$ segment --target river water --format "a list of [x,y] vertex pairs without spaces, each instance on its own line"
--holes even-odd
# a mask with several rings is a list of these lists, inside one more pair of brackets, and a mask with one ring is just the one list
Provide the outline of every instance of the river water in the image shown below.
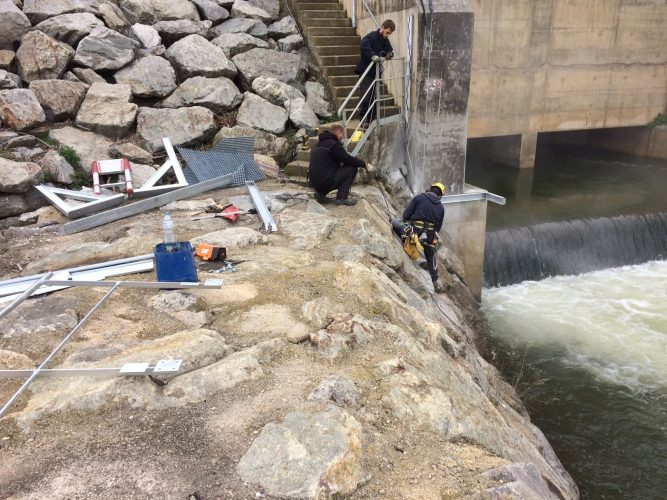
[[[534,422],[544,431],[562,462],[578,483],[583,498],[665,498],[667,494],[667,265],[667,162],[612,156],[595,151],[556,148],[540,156],[534,173],[521,173],[471,158],[466,181],[507,197],[509,205],[490,209],[486,267],[510,269],[508,273],[485,272],[496,281],[482,291],[482,311],[488,321],[497,364],[524,400]],[[489,250],[488,246],[513,246],[514,250]],[[563,255],[578,263],[560,263]],[[530,240],[535,245],[524,252]]]

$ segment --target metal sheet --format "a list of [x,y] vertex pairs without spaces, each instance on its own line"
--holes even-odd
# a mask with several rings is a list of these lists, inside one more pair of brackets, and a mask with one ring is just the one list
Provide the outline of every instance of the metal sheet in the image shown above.
[[134,363],[127,363],[122,366],[119,371],[120,374],[129,375],[127,374],[145,375],[151,363],[136,362]]
[[179,359],[171,359],[169,360],[159,360],[156,364],[153,370],[154,373],[173,373],[178,372],[183,361]]

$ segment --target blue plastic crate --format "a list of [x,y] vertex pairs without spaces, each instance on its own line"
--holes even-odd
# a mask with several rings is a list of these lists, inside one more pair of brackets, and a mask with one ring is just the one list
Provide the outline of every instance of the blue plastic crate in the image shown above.
[[175,243],[161,243],[157,245],[154,250],[155,268],[158,282],[198,282],[198,277],[192,247],[190,242],[177,242]]

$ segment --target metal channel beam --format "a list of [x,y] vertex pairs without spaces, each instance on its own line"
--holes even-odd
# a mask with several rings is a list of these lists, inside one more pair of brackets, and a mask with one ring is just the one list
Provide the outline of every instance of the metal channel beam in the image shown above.
[[[154,375],[152,374],[164,375],[177,373],[180,369],[182,360],[160,360],[154,367],[147,363],[127,363],[120,367],[116,368],[99,368],[95,367],[81,368],[66,368],[44,369],[39,371],[38,376],[46,378],[75,377],[105,377]],[[27,378],[36,370],[28,369],[6,369],[0,371],[0,378]]]
[[159,207],[171,202],[195,196],[207,191],[224,187],[233,184],[236,172],[196,184],[174,190],[174,191],[156,196],[130,204],[64,224],[58,232],[62,235],[68,235],[73,234],[109,223],[117,220],[139,214],[148,210]]
[[263,222],[265,231],[270,232],[275,232],[278,230],[277,225],[265,204],[261,194],[253,181],[247,181],[246,186],[253,201],[255,207]]
[[41,287],[54,273],[47,273],[28,287],[24,292],[19,295],[8,305],[0,312],[0,319],[4,317],[17,307],[37,289]]
[[506,201],[504,197],[484,191],[483,192],[466,193],[442,196],[441,204],[449,204],[466,202],[471,201],[487,201],[501,205],[505,205]]

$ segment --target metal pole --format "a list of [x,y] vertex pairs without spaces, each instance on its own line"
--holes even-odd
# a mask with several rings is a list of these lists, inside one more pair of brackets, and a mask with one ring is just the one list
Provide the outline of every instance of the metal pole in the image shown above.
[[[376,66],[375,94],[376,104],[376,119],[379,125],[381,117],[380,112],[381,108],[380,107],[380,69],[381,63],[377,63]],[[378,129],[379,131],[379,126]]]
[[357,0],[352,0],[352,27],[355,28],[357,27],[357,6],[356,4]]
[[34,370],[32,374],[14,394],[0,410],[0,418],[6,413],[9,408],[24,391],[34,379],[38,376],[40,372],[62,348],[69,340],[90,318],[99,307],[106,302],[117,288],[118,288],[119,284],[117,284],[107,292],[104,296],[86,315],[56,347],[42,363]]
[[53,272],[49,272],[44,275],[27,289],[23,293],[17,297],[8,305],[0,312],[0,319],[1,319],[18,306],[22,302],[27,298],[38,288],[53,275]]

